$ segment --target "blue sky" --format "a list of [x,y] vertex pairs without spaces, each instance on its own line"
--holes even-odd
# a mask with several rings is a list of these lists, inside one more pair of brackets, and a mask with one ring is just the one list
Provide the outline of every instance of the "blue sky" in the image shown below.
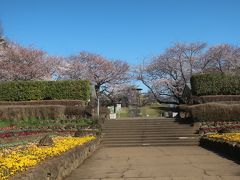
[[67,56],[83,51],[87,51],[100,54],[111,59],[121,59],[133,64],[138,64],[145,58],[161,53],[166,48],[177,42],[187,42],[204,41],[211,45],[223,42],[231,43],[237,45],[240,41],[240,0],[0,0],[0,17],[6,38],[24,45],[33,45],[46,51],[52,55],[60,55]]

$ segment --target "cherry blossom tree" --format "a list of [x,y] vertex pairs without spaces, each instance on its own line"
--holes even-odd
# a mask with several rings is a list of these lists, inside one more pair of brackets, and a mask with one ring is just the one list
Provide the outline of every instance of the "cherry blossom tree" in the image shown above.
[[0,21],[0,58],[4,57],[3,56],[4,50],[5,52],[6,45],[6,41],[3,36],[4,32],[3,34],[3,29]]
[[240,49],[239,47],[227,44],[221,44],[209,48],[202,59],[203,71],[212,71],[224,73],[235,73],[239,72],[240,68]]
[[188,83],[192,74],[200,71],[201,69],[199,63],[206,45],[205,43],[194,43],[186,44],[182,43],[182,44],[179,43],[168,49],[162,54],[156,57],[153,57],[148,64],[144,64],[139,66],[137,72],[137,79],[141,81],[145,85],[147,86],[159,103],[177,103],[182,102],[182,97],[181,97],[183,89],[186,83]]
[[0,80],[2,81],[13,80],[41,80],[52,79],[52,75],[56,72],[56,68],[60,62],[59,58],[48,56],[44,51],[29,47],[23,47],[17,44],[11,43],[10,42],[4,50],[2,55],[0,59]]
[[2,39],[4,34],[4,32],[1,22],[0,23],[0,39]]
[[82,52],[78,55],[72,56],[66,60],[66,63],[61,74],[63,79],[84,79],[88,80],[92,83],[95,84],[97,95],[98,95],[104,92],[103,91],[107,92],[107,88],[108,90],[112,89],[110,87],[116,86],[124,83],[128,81],[129,79],[129,70],[130,68],[128,64],[120,60],[113,60],[111,61],[106,59],[99,55],[85,52]]
[[182,103],[182,94],[184,86],[190,81],[190,77],[195,73],[216,72],[236,74],[240,72],[240,47],[228,44],[224,44],[216,45],[206,49],[206,43],[192,43],[188,44],[184,43],[177,43],[172,47],[164,51],[161,55],[154,57],[146,64],[140,65],[137,69],[136,73],[137,75],[137,79],[147,86],[159,103],[164,103],[168,102],[173,103]]

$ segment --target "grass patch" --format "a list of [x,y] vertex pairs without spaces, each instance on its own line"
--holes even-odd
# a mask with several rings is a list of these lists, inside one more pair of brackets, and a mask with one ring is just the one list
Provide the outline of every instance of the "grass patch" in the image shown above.
[[144,117],[160,117],[162,113],[162,111],[158,108],[160,107],[152,106],[145,106],[147,107],[142,107],[140,108],[141,116]]
[[63,120],[65,119],[57,120],[46,120],[34,118],[29,119],[16,121],[10,120],[0,120],[0,128],[9,127],[9,126],[24,127],[22,128],[29,127],[37,127],[54,126],[58,126],[75,125],[86,126],[91,125],[95,125],[97,122],[94,120],[90,119],[86,119],[68,120]]
[[129,117],[128,108],[126,107],[125,107],[121,108],[121,110],[117,113],[117,117],[120,118],[122,118]]
[[[163,112],[160,108],[162,106],[154,104],[150,106],[148,106],[140,107],[140,117],[161,117],[161,116]],[[122,118],[129,117],[129,109],[128,107],[125,107],[121,108],[120,112],[117,113],[117,117],[119,118]]]
[[13,122],[11,121],[5,121],[7,120],[4,121],[0,120],[0,128],[9,127],[9,126],[13,126]]

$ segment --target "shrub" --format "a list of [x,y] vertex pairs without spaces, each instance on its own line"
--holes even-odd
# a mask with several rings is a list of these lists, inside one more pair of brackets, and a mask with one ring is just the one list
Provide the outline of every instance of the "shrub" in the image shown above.
[[56,99],[60,100],[65,99],[75,99],[87,101],[90,97],[90,85],[88,81],[76,80],[68,80],[64,81],[18,81],[4,82],[0,83],[0,100],[3,101],[18,101],[41,100],[52,100]]
[[240,95],[240,76],[238,75],[228,75],[220,73],[209,73],[205,74],[200,74],[194,75],[191,77],[191,81],[192,93],[194,95],[200,96],[207,95]]
[[81,100],[35,100],[31,101],[0,101],[0,106],[19,105],[30,105],[28,106],[33,105],[58,105],[69,106],[73,106],[84,107],[86,104],[86,102]]
[[204,103],[215,102],[229,104],[240,104],[240,95],[210,95],[206,96],[194,96],[192,99],[194,104],[199,104]]
[[46,82],[47,88],[46,86],[45,95],[45,99],[78,99],[87,101],[90,97],[90,85],[88,81],[74,80],[69,80],[67,81],[50,81]]
[[85,108],[80,107],[76,106],[66,106],[65,113],[65,114],[68,118],[72,118],[76,119],[77,118],[81,118],[86,116],[86,113]]
[[16,106],[12,105],[10,106],[0,106],[0,119],[3,120],[20,120],[35,119],[33,118],[40,119],[48,119],[50,120],[61,119],[65,117],[65,111],[66,107],[65,106],[55,105],[48,105],[28,106]]
[[33,120],[35,121],[36,119],[41,120],[47,119],[50,120],[69,119],[73,119],[84,118],[88,115],[87,114],[85,110],[85,107],[78,106],[74,106],[54,105],[9,105],[5,106],[1,105],[0,108],[0,120],[11,120],[9,121],[16,120]]
[[192,117],[190,115],[191,106],[185,105],[181,104],[183,105],[178,105],[177,108],[176,108],[179,113],[179,117],[182,119],[191,119]]
[[216,103],[205,103],[207,104],[204,104],[189,106],[184,110],[189,111],[189,112],[192,118],[197,121],[240,121],[240,104],[229,104],[231,105]]

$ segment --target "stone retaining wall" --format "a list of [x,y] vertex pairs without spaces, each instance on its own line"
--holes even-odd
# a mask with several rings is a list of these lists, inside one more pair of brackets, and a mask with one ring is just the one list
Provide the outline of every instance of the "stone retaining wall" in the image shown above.
[[240,144],[238,143],[233,142],[229,142],[222,140],[215,139],[206,137],[202,137],[200,140],[200,146],[204,147],[205,148],[213,151],[220,154],[225,155],[237,161],[240,161]]
[[83,161],[93,154],[93,152],[99,147],[101,140],[100,136],[98,138],[83,145],[79,146],[76,147],[64,153],[59,156],[50,158],[51,159],[46,160],[38,165],[34,167],[29,168],[26,172],[22,173],[19,174],[9,179],[14,180],[60,180],[67,176],[68,175],[75,169],[82,164]]

